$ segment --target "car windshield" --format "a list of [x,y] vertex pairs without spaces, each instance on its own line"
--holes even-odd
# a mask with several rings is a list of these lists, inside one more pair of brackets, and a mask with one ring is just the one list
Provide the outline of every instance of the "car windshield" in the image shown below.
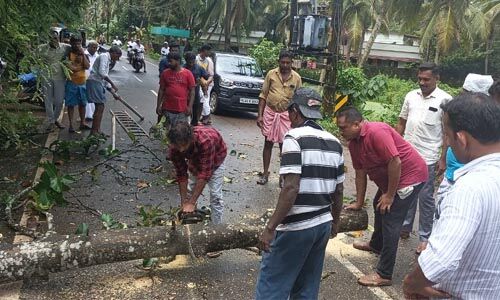
[[241,75],[256,77],[263,77],[262,71],[254,59],[250,58],[241,57],[233,56],[218,56],[216,61],[217,67],[217,71],[220,72]]

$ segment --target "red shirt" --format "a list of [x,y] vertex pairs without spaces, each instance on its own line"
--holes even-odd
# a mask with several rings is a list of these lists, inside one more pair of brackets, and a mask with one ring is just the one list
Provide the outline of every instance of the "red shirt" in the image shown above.
[[172,147],[170,147],[170,157],[176,169],[177,179],[178,182],[183,182],[187,181],[188,177],[187,171],[189,170],[198,179],[210,180],[213,173],[224,161],[227,154],[227,149],[226,145],[218,131],[211,127],[199,126],[195,126],[193,129],[193,145],[184,153],[180,152]]
[[351,154],[354,169],[364,169],[367,173],[370,179],[385,193],[388,187],[388,162],[394,157],[399,156],[401,163],[401,174],[398,189],[417,184],[426,181],[428,177],[428,169],[426,163],[416,150],[406,141],[391,127],[385,123],[364,121],[359,138],[349,141],[349,150]]
[[164,97],[162,107],[162,109],[172,112],[185,112],[187,108],[189,92],[189,89],[195,87],[195,81],[191,71],[183,68],[182,67],[180,71],[176,71],[168,69],[162,72],[160,80],[160,88],[162,88],[164,93]]

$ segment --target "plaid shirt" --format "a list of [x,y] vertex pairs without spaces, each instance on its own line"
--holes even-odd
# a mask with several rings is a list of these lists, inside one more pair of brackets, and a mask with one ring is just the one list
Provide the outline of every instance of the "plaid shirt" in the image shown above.
[[211,127],[199,126],[195,126],[193,129],[193,137],[194,141],[192,146],[184,153],[180,152],[174,148],[170,146],[170,157],[176,169],[177,179],[178,182],[185,182],[188,178],[188,169],[197,179],[210,180],[213,173],[224,161],[227,154],[227,148],[219,132]]

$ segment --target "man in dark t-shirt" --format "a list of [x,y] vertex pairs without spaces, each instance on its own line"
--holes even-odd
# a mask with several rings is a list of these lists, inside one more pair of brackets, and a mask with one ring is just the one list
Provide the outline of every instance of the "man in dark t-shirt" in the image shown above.
[[166,127],[168,129],[177,122],[188,122],[188,117],[191,116],[194,100],[195,80],[193,74],[188,70],[183,68],[180,63],[181,59],[179,54],[175,53],[169,53],[167,57],[169,65],[169,69],[166,69],[162,74],[160,78],[160,86],[158,91],[157,106],[156,111],[159,117],[162,116],[166,116]]
[[[208,74],[205,69],[200,66],[196,63],[196,55],[192,52],[187,52],[183,55],[186,62],[183,68],[189,69],[192,73],[195,79],[196,85],[194,102],[193,106],[192,115],[191,125],[195,126],[199,124],[199,120],[201,116],[201,111],[202,109],[200,101],[200,81],[202,77],[205,81],[205,84],[208,85],[213,81],[213,77]],[[206,88],[202,92],[207,93]]]

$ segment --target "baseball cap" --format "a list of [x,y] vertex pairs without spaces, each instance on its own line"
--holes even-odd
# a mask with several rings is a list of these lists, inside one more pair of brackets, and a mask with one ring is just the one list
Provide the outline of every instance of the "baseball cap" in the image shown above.
[[494,81],[491,75],[483,75],[471,73],[469,73],[466,77],[463,85],[463,89],[469,92],[477,92],[482,93],[488,95],[488,90],[493,83]]
[[322,103],[322,98],[319,93],[312,89],[303,87],[296,90],[290,102],[288,108],[293,104],[297,104],[301,112],[306,118],[311,119],[321,119],[322,117],[321,111],[320,111]]

